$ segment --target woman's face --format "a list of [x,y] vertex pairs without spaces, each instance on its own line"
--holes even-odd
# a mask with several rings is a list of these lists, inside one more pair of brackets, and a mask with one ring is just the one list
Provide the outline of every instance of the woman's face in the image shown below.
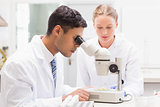
[[104,15],[100,15],[96,17],[94,21],[94,27],[98,36],[99,41],[101,45],[104,44],[105,44],[109,41],[114,37],[116,28],[117,28],[118,24],[113,17]]

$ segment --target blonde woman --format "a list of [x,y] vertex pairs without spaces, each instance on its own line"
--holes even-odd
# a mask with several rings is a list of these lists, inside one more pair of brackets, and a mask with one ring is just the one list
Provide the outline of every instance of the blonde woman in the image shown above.
[[[93,25],[96,31],[96,38],[94,38],[88,41],[89,44],[92,44],[98,47],[101,47],[106,48],[110,51],[111,55],[111,61],[114,61],[115,57],[122,58],[123,61],[122,66],[122,82],[123,80],[122,89],[127,93],[125,94],[130,94],[134,96],[138,96],[143,94],[143,79],[142,74],[140,68],[139,60],[138,56],[137,51],[134,45],[127,41],[124,37],[120,37],[119,35],[115,34],[115,32],[118,26],[118,15],[115,9],[112,7],[108,5],[99,5],[95,10],[93,14]],[[81,48],[78,51],[77,59],[78,63],[77,66],[78,70],[77,81],[77,86],[83,87],[86,86],[92,86],[98,88],[104,87],[107,88],[115,88],[117,85],[118,78],[116,74],[112,74],[110,73],[106,76],[98,76],[96,72],[95,63],[94,57],[92,57],[88,56]]]

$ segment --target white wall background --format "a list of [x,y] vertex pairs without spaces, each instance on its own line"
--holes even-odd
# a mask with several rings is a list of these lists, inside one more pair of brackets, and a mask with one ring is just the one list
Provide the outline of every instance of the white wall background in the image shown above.
[[158,48],[159,45],[160,47],[160,41],[159,43],[160,37],[160,31],[159,33],[160,27],[159,29],[160,21],[160,7],[158,6],[129,6],[131,7],[127,7],[123,8],[123,26],[122,24],[123,31],[128,39],[132,42],[140,49],[141,56],[143,61],[143,66],[145,67],[160,68],[160,62],[156,59],[159,57],[160,51]]
[[[7,26],[9,27],[0,27],[0,48],[2,48],[4,46],[10,46],[11,45],[10,43],[11,39],[10,41],[11,36],[9,32],[11,31],[10,26],[11,28],[10,24]],[[2,18],[5,19],[7,23],[10,23],[11,23],[10,18],[10,4],[12,4],[8,1],[2,1],[0,0],[0,16],[4,17]]]

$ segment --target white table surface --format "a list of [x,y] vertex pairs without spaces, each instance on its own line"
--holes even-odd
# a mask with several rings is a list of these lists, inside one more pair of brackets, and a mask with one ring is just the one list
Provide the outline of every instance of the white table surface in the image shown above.
[[95,107],[135,107],[135,104],[133,100],[132,101],[120,103],[116,104],[104,103],[96,103],[95,101],[94,106]]
[[95,101],[94,106],[95,107],[160,107],[160,96],[144,96],[146,97],[141,96],[143,97],[138,97],[133,100],[130,101],[117,104],[102,103],[96,103]]

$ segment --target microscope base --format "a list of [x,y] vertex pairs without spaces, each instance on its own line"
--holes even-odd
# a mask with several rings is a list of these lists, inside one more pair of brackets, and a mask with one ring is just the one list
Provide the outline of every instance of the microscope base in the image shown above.
[[90,96],[89,100],[92,101],[102,102],[113,103],[121,103],[122,101],[123,98],[124,100],[124,91],[110,90],[104,91],[100,90],[102,91],[96,90],[87,90],[90,94]]

